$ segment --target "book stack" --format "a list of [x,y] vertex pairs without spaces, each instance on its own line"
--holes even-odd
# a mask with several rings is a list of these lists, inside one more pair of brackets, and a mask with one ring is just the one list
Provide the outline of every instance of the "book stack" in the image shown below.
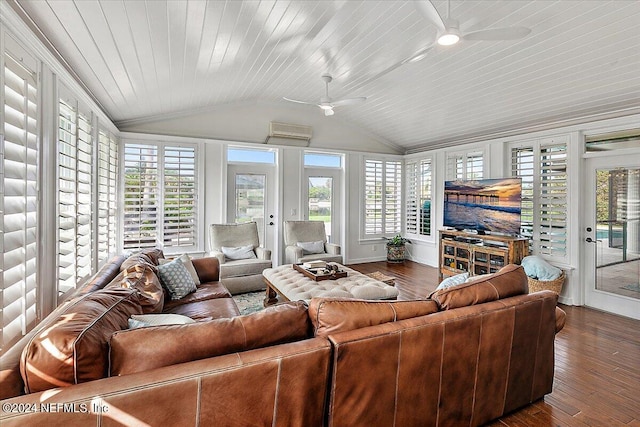
[[315,261],[304,262],[302,267],[309,269],[325,268],[326,266],[326,262],[321,260],[317,260]]

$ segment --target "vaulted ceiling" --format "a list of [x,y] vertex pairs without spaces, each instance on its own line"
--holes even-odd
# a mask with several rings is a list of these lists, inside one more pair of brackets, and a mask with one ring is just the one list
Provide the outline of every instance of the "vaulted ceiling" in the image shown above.
[[[177,113],[253,103],[303,109],[310,114],[323,115],[318,107],[286,102],[282,97],[316,101],[324,94],[323,72],[335,77],[330,86],[331,97],[368,96],[366,103],[338,108],[335,116],[409,152],[430,147],[515,131],[527,127],[607,114],[622,115],[640,111],[640,1],[632,0],[481,0],[451,0],[450,15],[459,20],[462,33],[484,28],[523,26],[533,30],[524,39],[506,41],[463,41],[451,47],[433,46],[420,62],[406,61],[434,42],[437,30],[414,1],[316,1],[108,0],[16,0],[83,82],[115,124],[156,119]],[[433,0],[432,4],[445,17],[447,1]]]

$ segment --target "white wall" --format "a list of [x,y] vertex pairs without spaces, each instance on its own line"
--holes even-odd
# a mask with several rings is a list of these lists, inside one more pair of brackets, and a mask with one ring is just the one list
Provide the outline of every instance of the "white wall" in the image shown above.
[[342,120],[339,109],[334,116],[324,116],[320,109],[315,106],[270,104],[256,102],[251,103],[228,105],[193,113],[117,123],[121,131],[202,138],[263,144],[268,134],[270,121],[311,126],[314,131],[309,148],[316,148],[342,150],[347,146],[349,150],[356,151],[397,154],[403,151],[400,147],[362,130]]

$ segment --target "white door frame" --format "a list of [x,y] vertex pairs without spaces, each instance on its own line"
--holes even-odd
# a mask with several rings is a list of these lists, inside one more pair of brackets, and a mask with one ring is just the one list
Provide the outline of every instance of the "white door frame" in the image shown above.
[[[596,283],[595,271],[596,259],[596,243],[586,241],[587,237],[596,242],[596,206],[595,193],[596,169],[635,168],[640,167],[640,153],[625,153],[611,155],[585,156],[583,181],[584,213],[583,229],[581,231],[581,253],[582,277],[584,277],[584,298],[585,305],[595,308],[640,320],[640,299],[623,296],[595,289]],[[591,233],[586,231],[587,227],[592,227]]]

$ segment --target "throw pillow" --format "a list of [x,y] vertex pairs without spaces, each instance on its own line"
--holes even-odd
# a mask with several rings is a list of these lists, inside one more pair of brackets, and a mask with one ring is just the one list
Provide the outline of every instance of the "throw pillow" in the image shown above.
[[303,255],[315,254],[319,254],[324,253],[324,241],[315,241],[313,242],[297,242],[296,245],[303,249]]
[[195,323],[195,321],[189,317],[177,314],[165,313],[160,314],[154,314],[132,315],[128,320],[129,329],[133,329],[143,327],[154,326]]
[[247,246],[235,247],[220,247],[226,259],[234,260],[251,259],[255,259],[256,257],[254,250],[252,245],[245,245]]
[[[186,254],[183,254],[176,258],[180,259],[183,263],[193,279],[196,286],[200,285],[201,283],[198,275],[190,257]],[[160,265],[167,264],[173,260],[167,259],[160,259],[159,262]]]
[[192,292],[196,291],[196,285],[183,263],[180,259],[175,259],[174,261],[158,266],[158,275],[162,284],[168,291],[172,299],[180,299]]
[[469,273],[465,272],[460,274],[448,277],[443,280],[438,286],[436,290],[444,289],[464,283],[469,277]]

